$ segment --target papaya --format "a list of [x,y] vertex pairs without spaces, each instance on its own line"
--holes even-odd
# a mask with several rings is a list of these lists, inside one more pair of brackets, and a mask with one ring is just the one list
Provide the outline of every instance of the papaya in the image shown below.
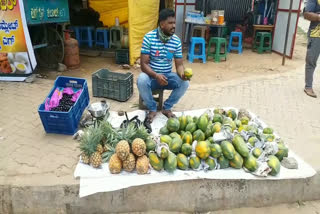
[[244,164],[245,168],[252,172],[256,171],[257,167],[258,167],[256,158],[252,155],[249,155],[246,159],[245,157]]
[[208,138],[213,136],[213,130],[212,132],[213,128],[213,124],[209,124],[207,127],[206,131],[205,132],[205,137]]
[[243,159],[239,153],[237,152],[235,152],[234,157],[232,160],[229,160],[229,163],[232,168],[238,169],[242,168],[243,164]]
[[177,167],[177,158],[175,154],[171,153],[169,153],[168,157],[165,159],[164,164],[164,168],[167,172],[171,173],[175,171]]
[[169,131],[167,128],[167,126],[165,126],[161,128],[159,132],[161,136],[162,135],[169,135],[170,132]]
[[235,122],[237,128],[239,128],[242,124],[240,120],[237,119],[233,122]]
[[288,157],[288,149],[284,144],[280,143],[278,145],[278,152],[274,155],[280,160],[278,161],[282,161],[284,157]]
[[220,166],[220,169],[224,169],[229,167],[229,160],[222,155],[217,159]]
[[187,123],[189,124],[187,125],[185,131],[189,131],[191,134],[197,130],[197,126],[196,123],[192,122],[191,123]]
[[189,115],[185,117],[187,117],[187,124],[188,124],[192,122],[193,122],[193,120],[192,116]]
[[146,148],[147,152],[152,151],[154,151],[156,147],[156,143],[153,139],[149,138],[148,138],[145,143],[146,143]]
[[228,141],[222,141],[221,146],[222,152],[224,156],[225,157],[230,160],[234,159],[234,153],[236,152],[233,145]]
[[214,114],[218,114],[225,115],[226,113],[224,109],[218,108],[216,109],[214,109]]
[[182,137],[183,144],[184,143],[186,143],[191,145],[193,141],[193,137],[191,133],[188,131],[184,133]]
[[272,155],[270,157],[269,155],[268,165],[272,170],[269,174],[273,176],[276,176],[280,171],[280,162],[279,160],[276,156]]
[[208,158],[210,154],[211,150],[210,152],[210,147],[208,142],[206,141],[199,141],[196,146],[195,151],[196,151],[196,155],[200,158],[204,160]]
[[249,155],[249,150],[244,140],[241,135],[237,134],[238,135],[235,135],[232,141],[235,148],[238,153],[243,157],[248,157]]
[[188,123],[187,118],[187,116],[183,115],[179,117],[179,121],[180,125],[179,130],[185,130],[186,127]]
[[222,150],[219,144],[213,143],[214,144],[210,144],[210,156],[211,156],[215,158],[217,158],[221,156],[222,152]]
[[183,134],[184,136],[185,131],[180,130],[179,134],[180,132],[180,136],[182,140]]
[[169,153],[168,149],[164,147],[162,147],[161,150],[160,154],[160,158],[165,159],[168,157]]
[[172,139],[176,137],[181,138],[181,137],[177,132],[173,132],[169,135]]
[[176,132],[178,131],[180,127],[180,123],[178,119],[176,118],[169,118],[167,121],[167,125],[166,123],[167,129],[171,132]]
[[193,122],[197,124],[198,120],[198,117],[196,116],[193,117]]
[[220,122],[216,122],[216,124],[215,122],[212,128],[212,132],[215,133],[219,133],[221,130],[222,124]]
[[163,168],[163,160],[157,156],[158,155],[154,152],[150,152],[149,155],[149,160],[152,167],[154,169],[158,171],[161,171]]
[[180,137],[175,137],[177,138],[173,138],[171,143],[169,145],[170,151],[172,151],[174,153],[179,153],[182,145],[182,141]]
[[249,121],[249,118],[246,116],[242,116],[244,117],[240,118],[241,124],[246,125],[248,125]]
[[189,165],[189,162],[186,156],[185,155],[180,153],[180,154],[177,155],[177,165],[179,169],[184,170],[188,169]]
[[250,145],[254,147],[256,142],[258,141],[257,137],[253,136],[254,137],[250,137],[248,140],[248,143],[252,144]]
[[193,140],[200,141],[206,140],[205,139],[205,134],[199,129],[197,130],[193,133]]
[[192,152],[192,146],[189,144],[186,143],[182,145],[181,150],[182,153],[187,156],[190,156]]
[[250,125],[247,126],[247,131],[253,134],[258,135],[259,132],[257,127]]
[[224,123],[224,127],[228,127],[231,129],[232,133],[237,127],[235,122],[231,120],[225,120]]
[[252,151],[252,155],[257,158],[260,158],[258,157],[262,154],[262,150],[260,148],[256,148]]
[[266,141],[271,142],[275,139],[275,136],[272,134],[264,134],[264,137]]
[[198,119],[197,124],[198,128],[203,132],[205,132],[207,129],[208,124],[209,120],[208,122],[208,117],[207,117],[204,115],[203,115]]
[[162,135],[160,138],[160,142],[163,143],[165,143],[169,145],[172,141],[172,138],[168,135]]
[[215,169],[216,165],[216,163],[214,159],[210,157],[206,159],[205,162],[209,167],[209,170],[211,170]]
[[206,139],[212,144],[215,143],[213,137],[210,137]]
[[235,110],[231,109],[227,111],[227,116],[233,120],[235,120],[237,118],[237,114]]
[[219,122],[220,123],[224,122],[223,121],[223,116],[220,114],[214,114],[213,118],[212,122],[213,120],[213,123]]
[[244,131],[248,131],[249,129],[248,130],[248,125],[242,125],[238,128],[238,132]]
[[263,133],[266,134],[273,134],[273,129],[269,127],[267,127],[263,129]]
[[201,163],[199,158],[196,156],[192,156],[191,158],[190,156],[189,162],[189,166],[193,169],[198,169],[200,165],[200,163]]

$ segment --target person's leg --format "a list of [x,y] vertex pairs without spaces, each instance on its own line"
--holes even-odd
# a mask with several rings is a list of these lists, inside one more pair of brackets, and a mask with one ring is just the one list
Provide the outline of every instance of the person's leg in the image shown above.
[[172,72],[173,73],[166,74],[166,76],[168,80],[168,85],[164,88],[168,90],[172,90],[172,91],[169,97],[164,103],[164,110],[163,112],[166,116],[170,117],[175,115],[172,115],[171,109],[180,99],[185,93],[187,89],[189,86],[189,81],[183,81],[176,73]]
[[320,53],[320,38],[309,38],[308,42],[306,58],[305,73],[305,91],[309,96],[316,97],[316,96],[312,89],[313,83],[313,79],[314,71],[317,65],[317,61]]

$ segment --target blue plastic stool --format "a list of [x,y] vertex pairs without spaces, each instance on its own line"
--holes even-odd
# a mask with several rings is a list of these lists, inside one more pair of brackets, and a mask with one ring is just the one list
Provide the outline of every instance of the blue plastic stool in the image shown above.
[[109,48],[108,36],[109,32],[107,28],[103,28],[104,27],[100,28],[97,28],[96,31],[95,38],[96,46],[101,45],[99,46],[104,46],[104,48]]
[[[237,50],[239,54],[242,54],[242,32],[231,32],[228,48],[228,52],[230,52],[232,50]],[[238,38],[238,44],[237,46],[233,46],[232,44],[233,38]]]
[[78,41],[80,45],[84,44],[88,44],[89,47],[93,47],[94,38],[93,40],[94,30],[95,30],[94,27],[88,26],[80,26],[79,29],[79,39]]
[[[206,63],[206,56],[205,43],[205,39],[201,37],[192,37],[190,43],[188,55],[188,59],[190,63],[193,63],[193,60],[196,59],[202,59],[203,63]],[[200,44],[199,52],[197,53],[195,53],[195,48],[196,44]]]
[[70,30],[74,31],[75,35],[77,41],[80,41],[80,30],[78,26],[72,26],[71,25]]

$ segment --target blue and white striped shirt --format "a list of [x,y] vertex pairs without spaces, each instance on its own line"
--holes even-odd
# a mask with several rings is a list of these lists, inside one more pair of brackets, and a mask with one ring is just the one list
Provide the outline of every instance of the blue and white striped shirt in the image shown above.
[[153,70],[154,71],[158,73],[170,73],[172,70],[172,59],[175,58],[182,58],[182,49],[181,42],[179,38],[179,37],[174,34],[168,42],[166,43],[161,42],[161,41],[158,34],[158,29],[155,29],[144,36],[143,42],[141,50],[141,54],[146,54],[150,56],[150,60],[149,64],[150,66]]

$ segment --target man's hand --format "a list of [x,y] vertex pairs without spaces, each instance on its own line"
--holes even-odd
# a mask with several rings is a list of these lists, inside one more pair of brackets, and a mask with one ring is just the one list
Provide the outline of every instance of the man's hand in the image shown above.
[[164,75],[160,74],[156,74],[156,77],[155,78],[157,81],[161,86],[165,86],[168,85],[167,79]]
[[181,72],[177,71],[178,76],[183,80],[185,81],[190,80],[186,78],[184,74],[184,72],[179,71]]

